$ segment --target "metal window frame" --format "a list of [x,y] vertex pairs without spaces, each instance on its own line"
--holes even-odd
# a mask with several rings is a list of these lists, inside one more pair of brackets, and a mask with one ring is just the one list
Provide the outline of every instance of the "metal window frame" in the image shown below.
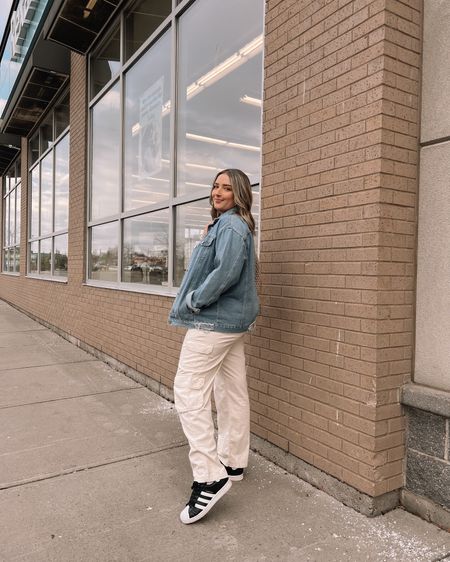
[[[29,166],[27,171],[29,184],[27,206],[28,209],[32,209],[32,174],[35,169],[39,167],[38,202],[38,232],[37,236],[32,236],[31,232],[32,222],[32,213],[28,212],[27,223],[27,245],[26,276],[29,277],[61,282],[67,282],[67,277],[59,276],[54,276],[54,237],[64,234],[68,234],[69,223],[66,229],[55,230],[55,172],[56,162],[55,155],[56,149],[60,142],[70,134],[70,123],[56,138],[56,122],[55,115],[56,107],[66,98],[69,90],[65,87],[53,105],[43,116],[39,123],[31,132],[27,141],[27,154],[31,154],[30,144],[33,137],[38,133],[39,145],[39,155],[36,161]],[[41,232],[41,203],[42,171],[41,166],[42,162],[51,152],[53,153],[52,164],[52,223],[51,232],[44,235]],[[41,241],[51,239],[51,269],[50,274],[42,274],[40,267]],[[54,139],[49,147],[42,152],[42,147],[40,127],[50,114],[51,115],[53,139]],[[35,242],[38,244],[37,271],[32,273],[31,269],[31,244]]]
[[[135,3],[135,1],[126,4],[111,25],[114,30],[104,38],[99,38],[88,57],[87,87],[89,98],[92,91],[92,61],[116,31],[116,24],[120,25],[120,70],[88,101],[88,138],[87,175],[86,182],[87,186],[86,253],[84,272],[85,284],[118,290],[158,294],[174,295],[179,287],[175,285],[176,221],[177,208],[182,205],[208,198],[204,191],[197,190],[183,195],[176,195],[177,170],[176,161],[177,140],[178,86],[178,74],[177,70],[179,62],[178,46],[180,17],[197,0],[172,0],[172,11],[166,18],[129,59],[125,61],[125,18],[128,11]],[[170,114],[170,147],[169,151],[170,165],[170,186],[168,198],[164,203],[159,203],[124,212],[124,138],[125,74],[168,30],[171,34],[171,45],[170,66],[172,107]],[[92,136],[93,130],[92,119],[93,109],[106,93],[112,89],[119,80],[120,84],[121,103],[120,112],[120,154],[119,195],[120,209],[117,214],[95,220],[91,220],[92,192]],[[167,286],[130,284],[122,281],[123,221],[128,218],[168,208],[169,214],[168,235],[168,279]],[[91,267],[91,248],[92,228],[115,220],[118,224],[118,274],[116,283],[105,282],[88,278]],[[263,91],[264,77],[264,70],[262,66],[261,71],[261,87]],[[261,213],[259,213],[258,228],[260,233]],[[262,154],[260,154],[259,170],[261,170]],[[260,237],[259,235],[257,251],[259,255]],[[261,140],[263,122],[261,111]],[[260,201],[262,184],[260,178]],[[263,27],[264,29],[265,10],[263,16]]]
[[[5,172],[2,179],[2,227],[1,238],[2,242],[1,247],[1,274],[18,275],[18,272],[14,271],[16,268],[16,262],[17,248],[19,248],[19,257],[20,255],[20,238],[21,232],[17,233],[17,195],[18,191],[22,186],[22,179],[20,174],[19,179],[17,171],[21,167],[17,165],[21,161],[20,152]],[[13,235],[9,231],[9,241],[7,241],[6,232],[6,224],[10,230],[11,199],[14,195],[14,218]],[[8,188],[6,190],[6,177],[11,177],[7,174],[14,168],[15,169],[13,186],[10,181]],[[14,257],[14,270],[10,270],[10,252],[13,251]],[[8,252],[8,269],[5,271],[5,253]],[[8,199],[8,220],[6,220],[6,199]],[[14,243],[10,242],[14,239]],[[20,269],[20,260],[19,267]]]

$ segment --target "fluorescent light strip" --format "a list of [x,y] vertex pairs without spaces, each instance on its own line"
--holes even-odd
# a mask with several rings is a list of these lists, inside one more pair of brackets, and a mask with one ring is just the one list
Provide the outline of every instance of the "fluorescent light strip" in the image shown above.
[[227,146],[233,148],[238,148],[246,150],[258,152],[260,151],[260,147],[256,146],[237,143],[232,142],[221,139],[213,138],[194,134],[190,133],[186,133],[186,137],[189,139],[207,143],[215,144],[223,146]]
[[197,187],[203,187],[210,188],[211,186],[207,184],[197,183],[189,182],[185,182],[185,186],[186,185]]
[[241,102],[261,108],[262,106],[262,100],[260,99],[254,98],[247,95],[245,95],[240,98],[240,100]]
[[[201,91],[221,78],[240,66],[261,51],[263,46],[263,34],[261,34],[254,39],[224,61],[213,68],[187,87],[186,94],[187,100],[191,99]],[[170,112],[171,104],[170,99],[162,106],[162,115],[165,116]]]
[[203,165],[191,163],[186,163],[185,166],[188,167],[198,168],[200,169],[216,171],[217,169],[216,167]]
[[202,76],[187,88],[187,99],[190,99],[206,87],[212,84],[244,63],[250,58],[254,56],[262,50],[263,42],[263,35],[261,34],[253,40],[245,45],[238,51],[229,57],[224,61]]

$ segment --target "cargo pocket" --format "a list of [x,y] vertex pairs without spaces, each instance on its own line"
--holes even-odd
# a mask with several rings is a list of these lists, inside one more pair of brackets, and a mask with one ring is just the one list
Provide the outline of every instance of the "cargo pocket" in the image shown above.
[[204,388],[205,384],[205,377],[200,373],[205,372],[206,365],[213,350],[213,346],[200,341],[185,341],[180,358],[180,362],[174,383],[174,396],[175,406],[178,413],[182,413],[194,411],[202,409],[205,404]]
[[175,379],[174,386],[174,396],[175,406],[178,413],[184,413],[202,409],[204,405],[204,385],[205,381],[204,377],[197,375],[189,375],[178,373]]

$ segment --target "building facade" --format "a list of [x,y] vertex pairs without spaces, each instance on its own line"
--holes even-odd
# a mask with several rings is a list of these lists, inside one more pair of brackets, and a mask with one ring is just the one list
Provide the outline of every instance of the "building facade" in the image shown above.
[[238,0],[36,1],[14,1],[1,46],[0,91],[3,102],[0,142],[2,185],[2,265],[0,297],[169,399],[184,331],[167,326],[167,316],[194,246],[208,217],[208,187],[217,170],[236,166],[247,172],[253,184],[262,277],[261,310],[256,329],[247,339],[248,375],[252,409],[253,447],[282,466],[370,516],[401,504],[447,528],[450,520],[450,361],[449,148],[450,114],[445,102],[450,79],[445,57],[449,47],[450,9],[441,0]]

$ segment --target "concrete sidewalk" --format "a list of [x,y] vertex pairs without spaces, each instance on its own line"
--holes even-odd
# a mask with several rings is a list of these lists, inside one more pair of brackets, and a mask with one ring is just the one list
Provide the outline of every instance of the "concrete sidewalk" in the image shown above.
[[362,561],[429,562],[450,559],[450,535],[400,509],[374,519],[368,519],[257,455],[251,453],[249,469],[243,482],[237,483],[204,520],[189,526],[182,525],[177,518],[190,493],[191,477],[185,440],[172,404],[117,372],[0,300],[0,558],[1,562],[98,561],[242,561],[357,562]]

